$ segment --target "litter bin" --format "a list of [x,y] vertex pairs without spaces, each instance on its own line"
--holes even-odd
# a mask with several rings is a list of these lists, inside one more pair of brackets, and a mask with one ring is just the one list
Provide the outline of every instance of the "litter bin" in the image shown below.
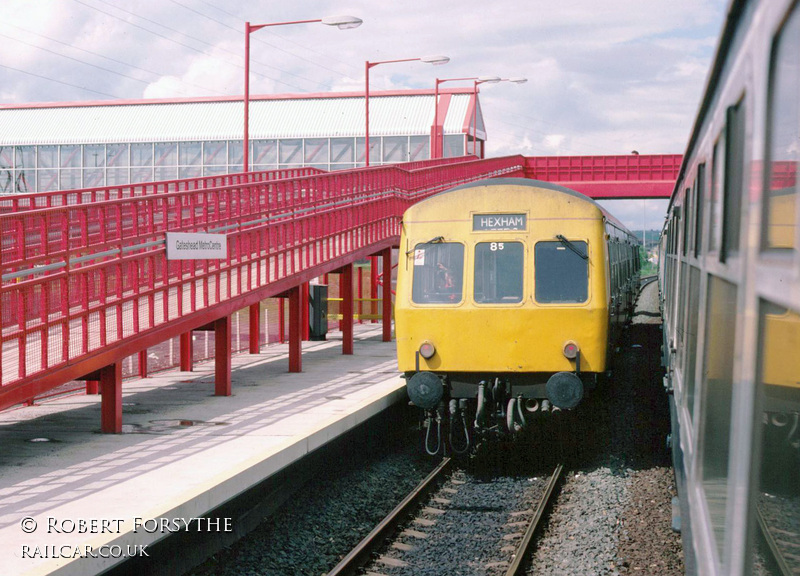
[[309,287],[309,312],[310,328],[309,335],[311,341],[325,341],[328,327],[327,317],[328,313],[328,286],[320,284],[311,284]]

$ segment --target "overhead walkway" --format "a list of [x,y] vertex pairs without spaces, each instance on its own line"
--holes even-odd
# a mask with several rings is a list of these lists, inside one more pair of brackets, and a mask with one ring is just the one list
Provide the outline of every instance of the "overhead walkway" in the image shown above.
[[[303,310],[302,285],[325,274],[340,274],[342,291],[342,353],[352,354],[353,262],[369,256],[380,256],[384,270],[391,270],[391,250],[399,241],[401,215],[410,204],[457,185],[491,177],[532,177],[590,189],[593,183],[604,182],[605,193],[644,184],[652,196],[655,182],[663,196],[672,185],[680,156],[581,157],[566,167],[557,161],[513,156],[491,159],[455,158],[327,173],[309,169],[301,173],[274,172],[224,176],[171,182],[0,198],[0,298],[2,361],[0,368],[0,410],[29,400],[73,379],[98,382],[102,393],[102,430],[108,432],[122,431],[122,361],[172,337],[184,338],[195,329],[213,330],[216,350],[214,391],[222,396],[231,395],[231,313],[250,307],[251,352],[258,352],[258,303],[269,297],[289,298],[289,371],[302,371],[301,343]],[[223,234],[227,237],[227,256],[221,259],[169,260],[165,246],[166,232],[197,232]],[[383,340],[390,340],[391,301],[383,298]]]

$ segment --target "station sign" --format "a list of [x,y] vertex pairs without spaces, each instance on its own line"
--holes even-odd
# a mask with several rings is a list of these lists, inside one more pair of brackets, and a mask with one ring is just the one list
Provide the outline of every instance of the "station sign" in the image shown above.
[[527,230],[527,214],[473,214],[473,231],[502,231],[523,230]]
[[180,233],[166,232],[167,260],[227,259],[227,236],[223,234],[195,233]]

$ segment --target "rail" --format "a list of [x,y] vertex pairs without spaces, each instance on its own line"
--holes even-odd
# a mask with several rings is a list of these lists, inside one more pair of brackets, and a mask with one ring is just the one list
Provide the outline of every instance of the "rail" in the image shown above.
[[535,537],[542,529],[546,513],[552,506],[558,493],[557,489],[563,477],[563,465],[559,464],[555,469],[550,479],[538,504],[533,517],[522,539],[512,562],[506,572],[506,576],[517,576],[525,573],[523,567],[533,551],[533,546],[535,542]]
[[371,559],[371,555],[381,547],[386,539],[428,494],[440,484],[451,463],[451,458],[444,458],[436,468],[395,507],[372,531],[327,574],[327,576],[354,576]]

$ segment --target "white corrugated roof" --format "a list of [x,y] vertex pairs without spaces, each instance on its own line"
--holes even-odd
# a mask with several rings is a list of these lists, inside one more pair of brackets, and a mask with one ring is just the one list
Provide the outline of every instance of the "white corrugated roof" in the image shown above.
[[[0,108],[0,146],[15,145],[78,144],[124,142],[236,140],[242,138],[243,102],[235,100],[219,101],[142,102],[70,106],[66,104],[47,106]],[[290,98],[252,99],[250,105],[250,139],[364,136],[365,104],[363,96],[338,97],[334,95],[321,98]],[[370,96],[370,136],[403,135],[429,135],[434,115],[434,95],[418,93]],[[446,134],[457,134],[463,132],[471,94],[452,94],[444,128]]]

